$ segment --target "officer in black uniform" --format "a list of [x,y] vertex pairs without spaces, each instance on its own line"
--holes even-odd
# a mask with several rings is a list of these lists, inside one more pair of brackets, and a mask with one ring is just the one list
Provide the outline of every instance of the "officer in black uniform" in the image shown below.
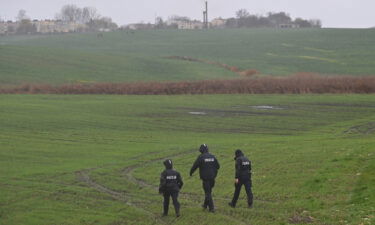
[[196,160],[193,165],[190,171],[190,176],[192,176],[194,172],[197,168],[199,168],[200,178],[202,180],[203,188],[205,193],[205,197],[204,204],[201,206],[206,210],[208,206],[210,212],[214,212],[214,206],[212,196],[212,188],[214,187],[215,183],[215,179],[217,175],[218,170],[220,167],[218,160],[216,159],[214,155],[210,154],[208,151],[208,147],[206,144],[202,144],[199,149],[201,153]]
[[181,177],[179,172],[173,170],[173,165],[172,160],[168,159],[163,162],[163,165],[164,163],[166,169],[162,172],[160,178],[159,193],[164,195],[164,200],[163,205],[164,207],[163,216],[167,216],[168,215],[169,203],[170,197],[172,197],[173,203],[175,209],[176,217],[180,217],[180,205],[178,201],[178,196],[179,192],[183,185],[182,177]]
[[239,150],[239,149],[235,151],[235,158],[234,158],[236,162],[235,165],[235,190],[234,195],[232,201],[228,203],[231,207],[235,208],[241,190],[242,184],[243,186],[244,184],[247,195],[247,199],[248,207],[251,208],[253,204],[253,196],[251,188],[252,187],[251,174],[251,161],[247,158],[244,155],[241,150]]

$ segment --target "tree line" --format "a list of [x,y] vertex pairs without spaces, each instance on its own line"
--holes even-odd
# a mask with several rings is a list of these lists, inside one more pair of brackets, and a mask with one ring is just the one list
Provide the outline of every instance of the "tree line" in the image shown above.
[[[219,25],[212,24],[211,27],[214,28],[218,27],[225,28],[284,28],[321,28],[322,24],[321,20],[317,19],[309,19],[309,20],[301,18],[292,19],[288,13],[282,12],[270,12],[265,15],[255,15],[251,14],[245,9],[241,9],[235,12],[235,17],[225,19],[219,18],[224,23]],[[160,29],[173,28],[177,28],[176,24],[172,23],[183,22],[188,22],[192,23],[198,21],[193,20],[188,17],[180,16],[173,16],[169,18],[169,23],[165,21],[160,17],[156,17],[155,28]]]
[[322,28],[322,22],[318,19],[312,19],[308,20],[300,18],[292,19],[287,13],[283,12],[274,13],[270,12],[265,16],[257,15],[253,15],[249,13],[246,9],[241,9],[236,12],[236,17],[227,19],[226,22],[226,26],[230,28],[242,28],[265,27],[275,27],[292,26],[302,28]]
[[[73,4],[65,5],[61,8],[60,12],[56,14],[55,18],[55,22],[64,23],[68,23],[81,24],[86,26],[86,31],[96,31],[102,29],[115,29],[119,26],[112,21],[111,17],[105,17],[100,15],[97,9],[93,7],[86,7],[80,8]],[[9,33],[24,34],[30,34],[37,33],[37,28],[36,24],[37,20],[31,20],[27,14],[25,10],[21,9],[18,13],[16,18],[17,26],[8,25],[7,30]]]
[[104,17],[100,15],[96,8],[92,7],[88,7],[80,8],[73,4],[69,4],[71,5],[66,5],[61,8],[60,12],[56,14],[55,19],[58,20],[65,22],[77,23],[82,24],[86,24],[89,28],[90,30],[107,29],[115,29],[119,26],[115,23],[114,23],[110,17]]
[[[301,18],[292,19],[289,14],[282,12],[278,12],[276,13],[270,12],[265,15],[257,15],[251,14],[245,9],[241,9],[235,12],[235,17],[225,19],[221,19],[225,22],[219,26],[223,28],[261,28],[274,27],[281,28],[322,28],[322,22],[318,19],[312,19],[308,20]],[[61,9],[55,16],[55,22],[68,24],[66,23],[80,24],[85,26],[84,31],[113,30],[119,27],[110,17],[101,16],[96,8],[92,7],[86,7],[80,8],[73,4],[68,5],[64,5]],[[8,26],[8,32],[11,33],[24,34],[37,33],[36,19],[32,21],[27,15],[25,10],[20,10],[16,18],[17,22],[17,26]],[[155,24],[148,24],[147,29],[178,29],[177,22],[183,22],[200,23],[200,21],[192,20],[188,17],[178,16],[173,16],[169,18],[170,23],[165,21],[160,17],[156,18]]]

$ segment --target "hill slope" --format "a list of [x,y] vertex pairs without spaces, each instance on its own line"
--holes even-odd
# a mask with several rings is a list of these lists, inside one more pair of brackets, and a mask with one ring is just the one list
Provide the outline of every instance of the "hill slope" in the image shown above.
[[238,74],[213,65],[166,58],[170,56],[185,56],[227,64],[242,69],[255,69],[262,74],[285,75],[301,72],[311,72],[323,74],[375,75],[375,47],[373,43],[375,35],[375,30],[355,29],[302,29],[290,30],[260,29],[236,30],[226,29],[224,30],[194,31],[162,30],[140,31],[133,33],[119,32],[105,33],[103,38],[99,38],[94,34],[72,34],[45,36],[30,36],[0,37],[0,83],[5,84],[17,84],[27,82],[40,83],[103,82],[143,81],[166,81],[195,80],[238,77]]

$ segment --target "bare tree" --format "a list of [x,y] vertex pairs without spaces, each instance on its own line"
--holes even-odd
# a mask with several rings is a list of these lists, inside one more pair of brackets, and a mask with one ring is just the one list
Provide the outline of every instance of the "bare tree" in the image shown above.
[[301,18],[296,18],[294,21],[294,23],[300,27],[301,28],[311,28],[312,26],[309,21]]
[[100,17],[102,18],[91,20],[86,24],[90,27],[91,31],[92,30],[110,29],[115,29],[119,26],[117,24],[113,22],[111,18],[107,17]]
[[26,11],[22,9],[20,10],[19,11],[16,18],[17,21],[20,21],[25,20],[30,18],[26,15]]
[[67,5],[63,6],[60,12],[56,17],[61,20],[65,22],[81,22],[82,20],[82,9],[78,8],[77,6],[72,4],[73,5]]
[[31,23],[30,19],[21,19],[23,20],[19,21],[19,25],[16,30],[16,33],[19,34],[32,34],[37,32],[37,29],[35,25]]
[[321,20],[317,19],[310,19],[309,22],[310,23],[312,27],[317,28],[321,28],[322,27],[322,23]]
[[250,16],[250,13],[245,9],[241,9],[236,12],[236,17],[239,19],[245,18]]
[[101,17],[96,8],[92,7],[84,7],[82,10],[81,22],[83,23],[87,23],[91,21],[92,20],[97,20]]
[[292,20],[288,13],[282,12],[274,13],[270,12],[269,14],[268,12],[268,20],[273,24],[276,26],[280,25],[281,24],[289,24],[293,21]]
[[162,17],[157,17],[155,20],[155,27],[158,29],[163,29],[165,26],[164,22]]

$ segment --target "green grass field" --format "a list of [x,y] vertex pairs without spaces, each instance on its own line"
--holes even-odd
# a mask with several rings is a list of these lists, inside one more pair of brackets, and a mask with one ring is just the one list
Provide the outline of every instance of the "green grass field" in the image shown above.
[[375,36],[375,29],[305,29],[287,30],[265,29],[225,29],[223,30],[195,31],[161,30],[147,31],[137,31],[133,34],[124,32],[105,33],[103,38],[97,38],[96,34],[78,34],[31,36],[0,37],[0,84],[41,83],[59,84],[64,83],[116,82],[133,81],[166,81],[195,80],[225,78],[225,79],[237,77],[239,75],[215,66],[192,62],[173,60],[164,58],[170,56],[185,56],[223,63],[243,69],[256,69],[263,75],[286,75],[302,72],[310,72],[322,74],[369,75],[375,75],[375,47],[373,43]]
[[[374,224],[375,187],[375,99],[373,95],[213,95],[190,96],[118,96],[0,95],[0,225],[29,224],[33,225],[120,224],[341,224]],[[198,146],[205,142],[220,161],[221,166],[214,191],[214,199],[217,209],[215,214],[204,213],[200,207],[203,197],[198,173],[189,179],[188,172],[198,153]],[[169,217],[162,219],[162,197],[158,195],[156,189],[164,158],[171,158],[183,177],[185,184],[180,196],[182,216],[176,220],[172,209]],[[227,204],[233,192],[233,151],[238,148],[242,149],[253,162],[253,190],[255,197],[254,209],[247,209],[243,189],[237,209],[230,209]],[[189,112],[201,112],[206,114],[193,115]],[[256,106],[274,106],[269,109]]]

